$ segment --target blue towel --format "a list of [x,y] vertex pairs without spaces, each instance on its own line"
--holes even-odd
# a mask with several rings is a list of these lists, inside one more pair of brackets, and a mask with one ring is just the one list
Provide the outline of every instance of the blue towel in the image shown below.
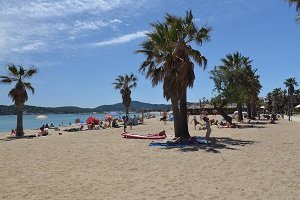
[[199,144],[209,144],[212,142],[210,141],[205,140],[207,139],[201,138],[200,137],[196,139],[197,143],[195,143],[191,144],[187,142],[188,143],[180,143],[164,142],[152,142],[148,145],[151,146],[156,146],[171,147],[180,147],[191,146]]

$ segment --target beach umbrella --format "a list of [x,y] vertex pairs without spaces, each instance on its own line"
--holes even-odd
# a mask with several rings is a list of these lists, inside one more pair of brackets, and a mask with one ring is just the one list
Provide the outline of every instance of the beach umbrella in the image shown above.
[[99,125],[100,120],[99,119],[92,116],[88,117],[88,119],[86,121],[87,124],[91,124],[94,123],[95,125]]
[[295,107],[296,108],[300,108],[300,104]]

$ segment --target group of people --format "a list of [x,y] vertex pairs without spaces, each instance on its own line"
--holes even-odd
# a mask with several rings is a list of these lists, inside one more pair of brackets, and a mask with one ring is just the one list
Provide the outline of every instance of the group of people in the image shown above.
[[209,126],[211,126],[211,122],[207,116],[205,114],[204,116],[200,116],[204,122],[204,124],[201,124],[202,123],[198,122],[196,116],[195,115],[191,121],[192,124],[193,122],[195,131],[198,124],[200,124],[203,126],[204,126],[204,128],[206,131],[206,135],[205,137],[208,142],[210,139],[210,135],[212,131],[211,127]]

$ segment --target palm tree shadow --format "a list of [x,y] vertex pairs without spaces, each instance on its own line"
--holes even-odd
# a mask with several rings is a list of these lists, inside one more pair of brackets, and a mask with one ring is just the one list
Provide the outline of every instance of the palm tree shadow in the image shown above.
[[15,137],[11,136],[3,138],[0,139],[0,141],[12,141],[22,139],[32,139],[36,137],[35,135],[25,135],[27,136]]
[[222,137],[218,138],[212,138],[214,142],[213,143],[205,144],[199,144],[193,145],[195,144],[190,145],[180,146],[168,146],[161,149],[172,149],[176,148],[180,150],[178,151],[185,152],[192,152],[201,150],[205,151],[209,153],[221,153],[221,151],[219,151],[223,149],[230,150],[239,150],[238,148],[234,148],[240,146],[242,147],[247,145],[251,145],[255,143],[254,141],[244,140],[239,140],[226,137]]

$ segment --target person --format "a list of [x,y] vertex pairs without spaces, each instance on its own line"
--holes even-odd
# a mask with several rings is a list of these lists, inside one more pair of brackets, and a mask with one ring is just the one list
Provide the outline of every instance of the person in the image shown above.
[[275,124],[276,116],[275,114],[272,114],[270,118],[270,124]]
[[82,124],[79,130],[82,131],[83,131],[84,126]]
[[126,133],[127,124],[128,118],[127,116],[124,116],[122,117],[123,121],[124,133]]
[[120,127],[117,122],[117,119],[113,119],[112,123],[112,127],[115,128],[119,128]]
[[207,142],[210,140],[211,140],[210,137],[210,135],[212,131],[210,126],[210,122],[208,117],[204,117],[203,119],[205,123],[206,131],[206,137],[205,135]]
[[196,130],[197,123],[198,125],[199,123],[196,118],[196,116],[194,116],[191,122],[192,123],[193,121],[194,125],[194,129]]
[[108,127],[111,128],[112,126],[112,118],[110,117],[107,119],[108,123]]
[[38,132],[38,136],[37,134],[38,138],[40,136],[47,136],[48,134],[48,128],[41,127],[40,130],[40,132]]
[[11,132],[11,136],[16,136],[16,132],[15,129],[12,129]]
[[164,121],[165,126],[166,125],[167,117],[167,113],[165,110],[162,114],[162,119],[161,117],[160,121]]

